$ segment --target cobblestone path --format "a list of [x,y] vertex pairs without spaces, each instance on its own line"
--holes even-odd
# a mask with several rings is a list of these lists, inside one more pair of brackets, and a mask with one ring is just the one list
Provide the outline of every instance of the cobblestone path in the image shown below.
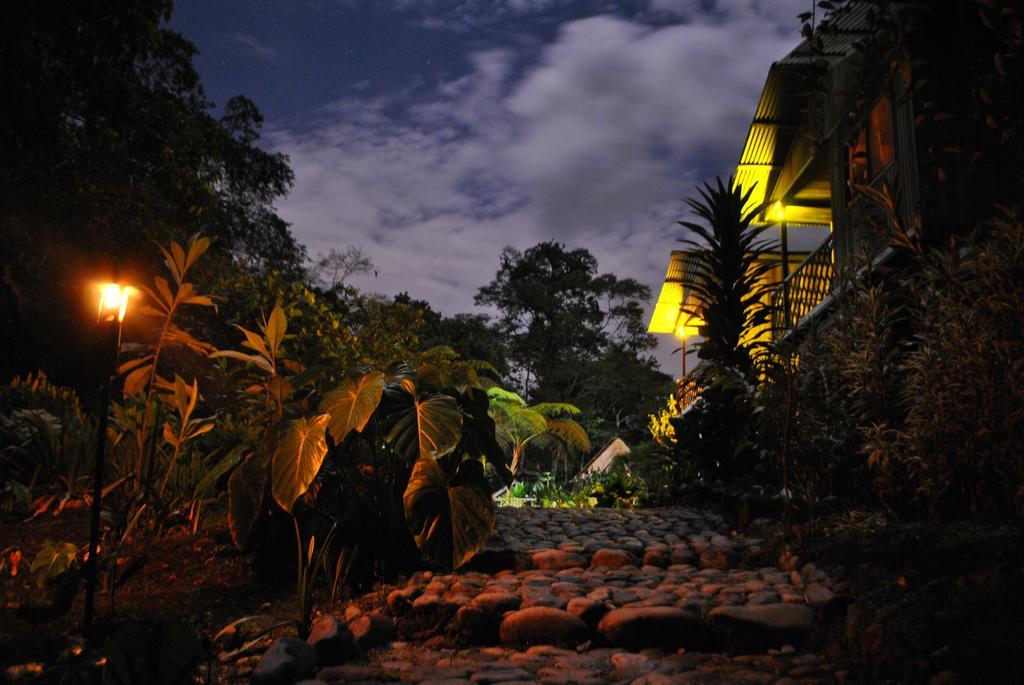
[[[845,677],[821,657],[801,650],[820,610],[834,599],[832,580],[810,563],[798,571],[753,566],[751,560],[760,557],[761,539],[730,534],[724,519],[713,514],[682,508],[637,511],[598,509],[501,509],[498,515],[494,537],[475,561],[475,569],[449,574],[417,573],[403,584],[366,596],[349,608],[343,620],[322,619],[311,638],[323,665],[314,677],[321,682],[399,682],[456,685],[533,682],[554,685],[713,683],[840,683]],[[355,639],[366,656],[350,661],[345,641]],[[257,667],[254,681],[266,674],[271,663]]]

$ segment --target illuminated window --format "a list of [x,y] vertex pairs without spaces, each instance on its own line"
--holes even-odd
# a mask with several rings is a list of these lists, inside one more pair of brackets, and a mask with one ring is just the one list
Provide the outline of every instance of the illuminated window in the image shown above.
[[869,116],[869,153],[872,177],[876,176],[892,163],[895,156],[893,138],[893,132],[892,109],[890,100],[887,96],[881,98],[872,109]]
[[867,184],[880,175],[894,160],[895,156],[891,102],[888,96],[883,96],[872,108],[854,143],[850,146],[849,161],[849,173],[851,184]]

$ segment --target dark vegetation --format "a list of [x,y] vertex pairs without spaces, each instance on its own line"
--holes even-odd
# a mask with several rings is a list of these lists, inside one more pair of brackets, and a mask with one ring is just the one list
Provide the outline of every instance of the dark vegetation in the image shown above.
[[[286,612],[301,634],[307,629],[315,602],[331,600],[417,567],[459,567],[483,544],[493,525],[492,491],[506,482],[555,468],[567,479],[595,445],[618,435],[632,443],[644,440],[646,413],[672,385],[656,368],[642,318],[647,288],[599,271],[588,251],[545,242],[521,254],[506,250],[494,282],[481,289],[480,300],[498,310],[498,320],[477,314],[446,316],[412,294],[376,297],[348,285],[353,275],[372,272],[370,256],[352,246],[310,259],[272,206],[293,183],[287,158],[260,148],[261,114],[244,95],[219,104],[208,101],[192,62],[196,47],[166,27],[173,3],[127,0],[97,5],[55,1],[10,8],[0,29],[0,82],[6,95],[0,111],[0,348],[0,478],[4,529],[1,566],[14,594],[5,594],[3,652],[51,661],[77,629],[86,537],[83,516],[90,499],[99,403],[109,344],[95,323],[99,282],[120,281],[138,289],[125,320],[110,415],[101,549],[100,636],[126,682],[145,678],[136,668],[187,674],[198,649],[184,618],[207,635],[243,613],[262,613],[257,597],[268,597],[278,615],[281,584],[295,583]],[[181,664],[122,664],[120,654],[162,640],[164,652],[181,651]],[[78,652],[65,654],[61,674],[86,669]],[[530,274],[533,291],[509,280],[510,272]],[[16,529],[29,516],[45,540]],[[175,569],[187,557],[195,567]]]
[[[827,564],[849,580],[850,610],[835,614],[819,641],[837,657],[861,661],[872,678],[922,683],[938,673],[972,682],[1018,681],[1024,672],[1017,645],[1021,643],[1019,590],[1024,577],[1021,541],[1024,506],[1024,348],[1024,225],[1019,212],[1024,165],[1021,15],[1015,3],[983,2],[942,4],[878,3],[873,37],[859,46],[868,57],[850,121],[858,121],[885,79],[903,78],[907,55],[911,54],[922,201],[909,224],[898,211],[900,187],[851,186],[851,201],[870,204],[874,236],[894,253],[884,264],[864,257],[851,272],[837,274],[830,314],[772,341],[744,341],[733,333],[737,320],[753,320],[759,303],[737,259],[736,234],[753,243],[758,236],[735,206],[742,189],[706,188],[696,206],[706,250],[701,283],[693,283],[707,326],[702,365],[689,382],[700,397],[678,422],[654,421],[655,432],[671,448],[677,488],[700,501],[715,501],[737,512],[739,523],[765,513],[783,518],[767,562],[797,558]],[[831,30],[827,20],[814,29],[820,34]],[[950,45],[971,46],[952,53]]]
[[[145,289],[132,304],[126,327],[108,443],[101,595],[109,656],[133,639],[155,640],[151,627],[182,640],[181,653],[198,663],[200,646],[169,624],[175,616],[208,635],[226,622],[252,612],[283,614],[306,631],[314,603],[334,602],[375,582],[420,567],[458,567],[483,545],[494,518],[491,491],[518,478],[509,495],[547,505],[722,504],[743,512],[737,523],[767,514],[784,518],[765,561],[816,559],[850,580],[848,611],[829,615],[819,644],[838,658],[864,663],[875,677],[914,682],[943,669],[983,682],[1021,671],[1021,516],[1024,507],[1024,223],[1020,205],[1024,118],[1021,110],[1021,13],[1009,3],[952,3],[963,15],[963,62],[949,63],[951,50],[915,67],[924,77],[915,90],[933,146],[921,151],[924,210],[913,227],[893,210],[899,189],[854,188],[887,218],[875,227],[899,257],[886,265],[841,275],[831,316],[821,325],[775,342],[751,342],[744,334],[767,323],[756,257],[762,246],[744,191],[730,182],[704,186],[685,224],[705,255],[694,286],[706,325],[701,367],[690,380],[700,397],[680,421],[650,415],[672,390],[651,356],[642,307],[651,295],[639,282],[602,273],[587,250],[545,242],[524,251],[504,250],[494,280],[478,290],[477,302],[498,312],[445,316],[409,292],[388,299],[367,295],[346,283],[373,265],[357,247],[310,260],[272,208],[292,182],[287,160],[259,148],[260,112],[243,96],[226,102],[219,117],[205,97],[185,38],[162,27],[172,3],[125,1],[86,7],[78,2],[23,3],[0,24],[0,502],[4,533],[0,571],[18,574],[1,620],[0,645],[28,658],[52,659],[75,630],[103,344],[94,326],[93,282],[117,278]],[[630,468],[569,486],[568,477],[593,450],[618,435],[634,447]],[[903,18],[879,11],[877,41],[863,48],[885,57],[920,39]],[[874,59],[864,87],[894,75],[899,59]],[[963,99],[942,92],[939,74],[954,69],[971,96]],[[124,626],[148,625],[143,639]]]

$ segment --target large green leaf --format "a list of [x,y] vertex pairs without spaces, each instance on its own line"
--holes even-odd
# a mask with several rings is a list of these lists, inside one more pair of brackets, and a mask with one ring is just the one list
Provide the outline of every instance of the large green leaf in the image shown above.
[[273,454],[271,486],[273,497],[284,510],[290,513],[296,500],[305,493],[319,471],[327,452],[326,431],[331,416],[325,413],[308,418],[301,418],[293,421],[279,442]]
[[480,462],[473,460],[463,461],[456,476],[451,482],[436,460],[430,457],[422,457],[416,462],[403,498],[406,518],[417,545],[426,556],[448,567],[457,568],[470,559],[486,542],[494,526],[494,505],[486,490]]
[[357,380],[347,379],[336,389],[328,393],[320,404],[320,411],[328,413],[330,417],[328,429],[335,444],[340,444],[351,431],[362,431],[379,405],[386,381],[384,372],[374,370],[367,373]]
[[452,449],[459,441],[462,417],[456,400],[447,395],[430,393],[418,394],[412,382],[405,379],[401,384],[390,385],[385,391],[389,400],[389,419],[390,429],[385,438],[398,453],[410,460],[419,458],[440,456]]
[[228,522],[232,539],[236,546],[241,549],[245,547],[262,509],[267,471],[267,457],[263,453],[249,459],[234,470],[228,480],[229,510]]

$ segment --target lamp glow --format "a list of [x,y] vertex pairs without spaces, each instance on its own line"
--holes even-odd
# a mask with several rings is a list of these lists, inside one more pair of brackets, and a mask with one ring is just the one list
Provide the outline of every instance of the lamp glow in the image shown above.
[[781,201],[777,201],[772,207],[772,209],[774,216],[777,221],[781,222],[785,221],[785,205],[783,205]]
[[699,327],[685,324],[680,324],[675,331],[676,336],[684,340],[689,337],[699,335]]
[[135,293],[135,289],[130,286],[123,286],[113,283],[109,283],[100,285],[99,318],[106,318],[111,321],[116,314],[117,321],[122,322],[125,318],[129,298]]

